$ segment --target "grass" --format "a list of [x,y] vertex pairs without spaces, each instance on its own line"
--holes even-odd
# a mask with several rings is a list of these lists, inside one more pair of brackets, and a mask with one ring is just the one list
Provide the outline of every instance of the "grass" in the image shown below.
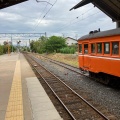
[[78,55],[76,54],[65,54],[57,53],[53,54],[49,54],[45,56],[55,60],[69,64],[73,66],[78,67]]

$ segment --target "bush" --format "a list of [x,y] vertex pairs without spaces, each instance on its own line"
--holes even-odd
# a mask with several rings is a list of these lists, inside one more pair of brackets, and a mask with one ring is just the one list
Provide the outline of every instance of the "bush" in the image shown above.
[[0,55],[2,55],[4,51],[3,52],[3,47],[4,46],[0,45]]
[[67,47],[60,49],[60,53],[69,54],[74,54],[76,52],[75,48]]
[[45,46],[47,52],[51,53],[55,52],[59,52],[60,50],[61,49],[66,46],[65,39],[61,37],[57,36],[52,36],[47,40],[46,44],[46,48]]

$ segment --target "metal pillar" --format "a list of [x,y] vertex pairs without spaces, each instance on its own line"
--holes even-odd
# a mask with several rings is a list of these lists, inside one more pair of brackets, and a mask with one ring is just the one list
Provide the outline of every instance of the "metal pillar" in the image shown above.
[[45,31],[45,37],[47,37],[47,33]]
[[120,28],[120,22],[116,22],[116,28]]
[[12,50],[12,54],[13,52],[13,46],[12,35],[11,36],[11,40]]

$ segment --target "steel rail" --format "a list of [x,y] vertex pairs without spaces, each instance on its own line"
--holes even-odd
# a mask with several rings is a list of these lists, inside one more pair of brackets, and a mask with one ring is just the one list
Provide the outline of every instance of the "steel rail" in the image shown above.
[[[49,59],[51,63],[51,62],[58,65],[61,66],[69,70],[74,72],[78,74],[80,74],[88,78],[91,78],[91,77],[84,74],[82,72],[79,72],[65,66],[64,65],[66,65],[69,66],[79,70],[80,69],[71,65],[62,62],[51,59],[50,59],[51,58],[45,57],[46,59]],[[64,65],[61,65],[61,64],[64,64]],[[42,56],[43,58],[44,56]],[[38,59],[37,57],[36,59]],[[58,62],[58,63],[55,63]],[[60,63],[62,63],[60,64]]]
[[[81,72],[83,71],[79,72],[77,71],[67,67],[68,66],[72,67],[79,70],[79,68],[73,66],[59,61],[54,60],[45,56],[41,56],[49,60],[51,61],[49,62],[51,62],[65,68],[78,74],[83,75],[83,76],[92,80],[94,80],[92,79],[96,80],[101,83],[105,85],[107,85],[105,83],[101,81],[97,78],[91,77],[87,75],[86,75],[83,73]],[[38,55],[39,55],[39,54],[38,53]],[[37,57],[37,59],[38,59],[38,58]],[[59,63],[56,63],[57,62]],[[64,65],[61,65],[62,64]],[[64,66],[65,65],[67,66]]]
[[42,78],[51,90],[53,93],[63,106],[73,119],[73,120],[77,120],[76,119],[68,109],[59,97],[54,91],[49,84],[44,78],[37,70],[36,67],[35,69],[37,72]]
[[[50,89],[59,101],[66,110],[70,116],[71,116],[73,120],[77,120],[72,114],[62,101],[59,97],[54,91],[49,84],[44,78],[38,71],[35,66],[32,65],[32,63],[30,63],[34,68],[36,71],[42,78]],[[31,58],[33,60],[43,68],[46,70],[45,68],[38,63],[33,59]],[[48,71],[48,70],[47,69],[47,71]]]
[[[81,71],[81,72],[78,72],[78,71],[72,69],[66,66],[69,66],[74,68],[80,70],[79,68],[75,67],[66,63],[65,63],[52,59],[45,56],[41,56],[49,60],[51,62],[60,66],[61,66],[71,71],[72,71],[78,74],[80,74],[83,75],[83,76],[88,78],[92,80],[98,81],[100,83],[104,84],[104,85],[112,85],[113,87],[116,87],[116,86],[114,86],[114,83],[111,82],[111,80],[110,81],[105,81],[98,78],[92,77],[85,74],[84,71],[83,72]],[[65,67],[64,65],[66,65]],[[63,65],[60,65],[63,64]],[[112,83],[112,84],[111,84]],[[115,84],[116,85],[116,84]]]
[[[66,63],[61,62],[47,57],[43,55],[40,55],[43,57],[51,60],[59,63],[67,65],[74,68],[79,70],[79,68],[68,64]],[[38,53],[38,55],[39,55],[39,54]]]
[[[87,101],[86,100],[66,84],[62,80],[56,76],[44,67],[41,65],[40,65],[40,63],[38,63],[37,61],[35,61],[35,59],[31,58],[33,60],[52,75],[59,80],[62,83],[81,99],[89,106],[95,111],[102,117],[106,120],[111,120],[105,116],[105,115],[98,110],[92,105]],[[69,111],[70,113],[73,114]],[[52,91],[54,91],[53,89]],[[67,110],[66,107],[65,108]],[[59,99],[61,99],[59,98]],[[64,106],[66,106],[64,105]],[[35,67],[34,67],[35,68]],[[38,71],[37,72],[38,72]],[[63,103],[64,104],[64,103]]]

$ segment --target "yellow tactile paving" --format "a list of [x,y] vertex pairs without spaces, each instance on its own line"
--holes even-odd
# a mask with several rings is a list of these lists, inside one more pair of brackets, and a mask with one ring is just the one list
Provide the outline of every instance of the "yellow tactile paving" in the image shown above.
[[22,95],[22,91],[21,76],[20,62],[19,59],[16,63],[16,66],[13,79],[12,85],[9,98],[7,109],[6,113],[5,120],[24,120],[23,113],[23,105],[22,98],[23,100]]

